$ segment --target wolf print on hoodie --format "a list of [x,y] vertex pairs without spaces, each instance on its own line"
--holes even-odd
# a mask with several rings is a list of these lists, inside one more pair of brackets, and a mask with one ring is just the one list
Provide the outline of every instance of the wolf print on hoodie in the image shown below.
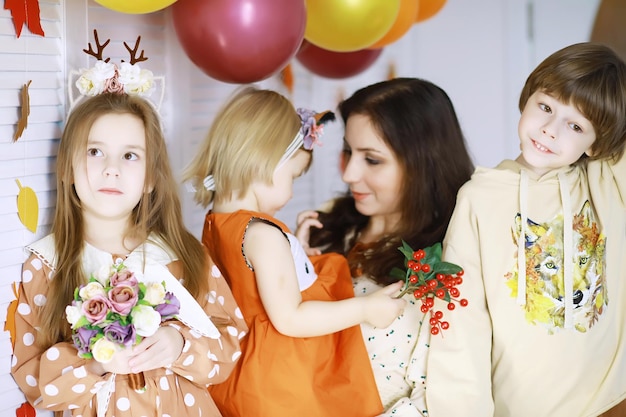
[[[573,261],[573,310],[574,328],[580,332],[585,332],[594,325],[608,305],[608,298],[605,275],[605,237],[599,231],[590,202],[586,201],[578,214],[573,216],[573,260],[564,260],[563,229],[563,215],[559,214],[549,222],[540,224],[528,219],[527,223],[525,241],[526,271],[526,302],[524,306],[526,320],[531,323],[546,326],[550,335],[564,327],[565,297],[563,261]],[[512,291],[511,296],[517,297],[518,280],[517,251],[513,270],[505,275],[506,283]],[[515,219],[515,226],[513,230],[513,238],[516,245],[521,231],[521,217],[519,212]]]

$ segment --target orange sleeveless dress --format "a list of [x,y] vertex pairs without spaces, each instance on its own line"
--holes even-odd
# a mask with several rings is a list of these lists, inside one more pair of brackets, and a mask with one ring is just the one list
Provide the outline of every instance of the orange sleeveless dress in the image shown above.
[[[280,334],[270,322],[258,293],[254,273],[248,266],[242,252],[245,231],[250,221],[256,219],[275,225],[285,233],[289,233],[288,227],[274,218],[257,212],[240,211],[233,213],[207,213],[202,239],[215,263],[229,283],[249,329],[248,333],[241,342],[242,355],[226,382],[210,386],[208,390],[224,417],[368,417],[379,415],[383,410],[359,326],[355,326],[330,335],[306,338],[293,338]],[[302,300],[340,300],[355,296],[347,262],[342,255],[326,254],[310,258],[318,278],[302,292]]]

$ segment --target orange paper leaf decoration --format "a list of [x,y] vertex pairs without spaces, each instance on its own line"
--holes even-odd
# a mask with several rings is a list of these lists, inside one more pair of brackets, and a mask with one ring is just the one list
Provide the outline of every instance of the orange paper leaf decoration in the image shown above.
[[40,15],[40,10],[38,0],[5,0],[4,8],[11,11],[11,13],[17,37],[20,37],[23,25],[26,24],[31,33],[44,36],[44,32],[41,26]]
[[6,321],[5,320],[4,331],[9,331],[12,347],[14,350],[15,342],[15,335],[16,331],[15,326],[15,315],[17,310],[19,289],[18,285],[14,281],[12,288],[15,298],[14,300],[10,302],[7,312]]
[[391,80],[397,77],[396,67],[394,62],[390,62],[389,65],[388,69],[387,78],[389,80]]
[[22,87],[21,92],[21,115],[18,121],[16,131],[13,138],[13,142],[16,142],[22,135],[28,124],[28,119],[30,112],[30,101],[28,89],[32,81],[33,80],[29,80],[29,82]]
[[280,78],[282,82],[285,86],[290,94],[294,93],[293,92],[294,80],[293,72],[291,64],[288,64],[280,73]]
[[24,402],[16,411],[16,417],[35,417],[36,415],[36,411],[29,402]]

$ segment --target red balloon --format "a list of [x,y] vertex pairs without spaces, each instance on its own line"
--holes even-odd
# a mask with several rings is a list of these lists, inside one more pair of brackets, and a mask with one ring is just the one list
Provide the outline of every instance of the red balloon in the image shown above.
[[191,61],[211,77],[224,82],[245,84],[259,81],[274,75],[287,65],[297,52],[303,40],[306,23],[306,13],[305,0],[179,0],[171,6],[174,26],[179,41]]
[[323,49],[305,40],[296,55],[296,59],[306,68],[313,73],[326,78],[347,78],[359,74],[368,68],[375,62],[382,52],[382,48],[378,49],[366,49],[350,52],[336,52]]

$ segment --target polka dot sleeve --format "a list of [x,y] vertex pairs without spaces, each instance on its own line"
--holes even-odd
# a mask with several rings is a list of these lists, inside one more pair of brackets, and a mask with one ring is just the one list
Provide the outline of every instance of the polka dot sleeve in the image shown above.
[[209,258],[210,269],[209,280],[209,292],[203,306],[206,313],[210,316],[220,332],[221,337],[217,340],[202,336],[176,321],[171,321],[166,324],[174,326],[180,331],[185,340],[182,354],[171,366],[172,371],[192,381],[197,384],[206,386],[224,381],[230,374],[237,360],[241,354],[239,340],[247,333],[247,327],[242,315],[226,282],[218,268],[217,268]]
[[16,382],[27,398],[35,407],[57,410],[87,406],[94,395],[91,390],[104,380],[101,376],[88,373],[84,365],[86,361],[78,357],[76,349],[70,343],[59,343],[45,350],[36,344],[40,320],[36,308],[45,304],[48,290],[48,278],[51,269],[33,253],[23,265],[17,312],[15,317],[16,329],[16,338],[11,372]]

